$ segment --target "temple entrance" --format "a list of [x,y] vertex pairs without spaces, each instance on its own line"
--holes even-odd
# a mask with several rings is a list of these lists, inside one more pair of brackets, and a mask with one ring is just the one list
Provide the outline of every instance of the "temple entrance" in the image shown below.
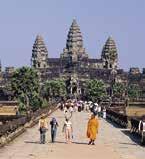
[[67,90],[70,98],[72,98],[76,99],[80,98],[81,94],[81,89],[79,83],[78,77],[74,74],[75,75],[73,75],[69,78],[70,79],[66,81]]

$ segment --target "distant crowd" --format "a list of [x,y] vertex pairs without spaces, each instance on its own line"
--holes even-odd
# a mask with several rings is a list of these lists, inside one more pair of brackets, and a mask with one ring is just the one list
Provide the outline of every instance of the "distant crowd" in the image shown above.
[[69,112],[72,114],[72,112],[77,112],[75,111],[82,112],[80,111],[92,112],[95,116],[98,115],[96,116],[101,117],[101,114],[103,118],[106,118],[106,109],[105,107],[101,107],[97,102],[87,101],[89,102],[80,100],[79,101],[75,100],[67,100],[67,101],[63,103],[59,103],[58,106],[61,109],[59,110],[63,110],[65,115],[66,114]]

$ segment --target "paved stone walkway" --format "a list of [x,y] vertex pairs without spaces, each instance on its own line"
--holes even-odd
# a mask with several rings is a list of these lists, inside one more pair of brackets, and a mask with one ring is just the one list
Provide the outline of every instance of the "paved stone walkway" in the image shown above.
[[78,112],[74,113],[72,120],[74,131],[74,138],[72,144],[65,144],[64,134],[62,132],[62,127],[64,120],[63,112],[62,114],[59,110],[49,117],[48,122],[53,115],[58,119],[59,125],[58,133],[57,138],[57,142],[54,144],[50,143],[50,128],[47,134],[47,143],[44,145],[39,144],[39,134],[37,125],[33,128],[29,129],[23,134],[16,139],[8,145],[0,149],[0,159],[48,159],[46,158],[55,159],[90,159],[88,158],[94,159],[98,158],[103,159],[136,159],[138,158],[145,159],[145,148],[140,146],[137,142],[132,141],[128,134],[130,134],[123,129],[117,128],[103,119],[99,120],[100,122],[100,127],[99,134],[97,138],[95,146],[87,145],[88,141],[86,137],[86,129],[88,118],[91,115],[85,112],[78,113]]

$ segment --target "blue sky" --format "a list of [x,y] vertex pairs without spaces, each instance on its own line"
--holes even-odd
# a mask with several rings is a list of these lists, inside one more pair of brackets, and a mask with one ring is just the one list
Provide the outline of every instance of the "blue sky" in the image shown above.
[[116,42],[118,50],[119,58],[119,67],[127,70],[131,67],[137,67],[141,68],[145,67],[145,0],[0,0],[0,57],[3,67],[8,66],[12,66],[19,67],[25,65],[30,65],[30,61],[32,52],[32,47],[37,34],[41,34],[43,37],[49,53],[49,57],[59,57],[60,54],[65,46],[66,42],[67,33],[74,17],[76,19],[80,27],[84,40],[84,45],[90,57],[96,58],[100,58],[102,48],[109,35],[112,36]]

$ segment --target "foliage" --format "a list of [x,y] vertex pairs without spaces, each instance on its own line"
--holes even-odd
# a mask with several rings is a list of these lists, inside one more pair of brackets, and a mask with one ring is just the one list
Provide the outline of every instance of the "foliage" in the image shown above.
[[88,98],[93,101],[96,101],[97,99],[101,99],[106,96],[106,88],[104,82],[99,80],[89,80],[91,81],[87,81],[86,86],[86,90]]
[[114,83],[112,87],[113,92],[113,96],[121,98],[119,97],[121,97],[125,94],[126,88],[124,84],[122,83],[117,82],[119,83]]
[[46,99],[45,97],[42,101],[42,108],[48,107],[48,105],[49,105],[47,100]]
[[128,87],[128,97],[131,98],[138,98],[140,94],[140,89],[138,85],[136,84],[130,84]]
[[20,68],[15,71],[11,81],[11,87],[13,91],[15,96],[18,100],[20,102],[21,108],[22,109],[30,109],[31,107],[33,110],[35,106],[35,109],[41,106],[41,100],[39,96],[39,90],[40,90],[39,86],[39,82],[37,73],[34,69],[27,67],[23,67],[21,68]]
[[62,98],[66,97],[66,86],[64,81],[60,79],[58,80],[52,80],[46,81],[46,82],[43,86],[42,91],[43,97],[47,99],[48,100],[51,98],[56,98],[54,99],[58,98],[62,97]]

